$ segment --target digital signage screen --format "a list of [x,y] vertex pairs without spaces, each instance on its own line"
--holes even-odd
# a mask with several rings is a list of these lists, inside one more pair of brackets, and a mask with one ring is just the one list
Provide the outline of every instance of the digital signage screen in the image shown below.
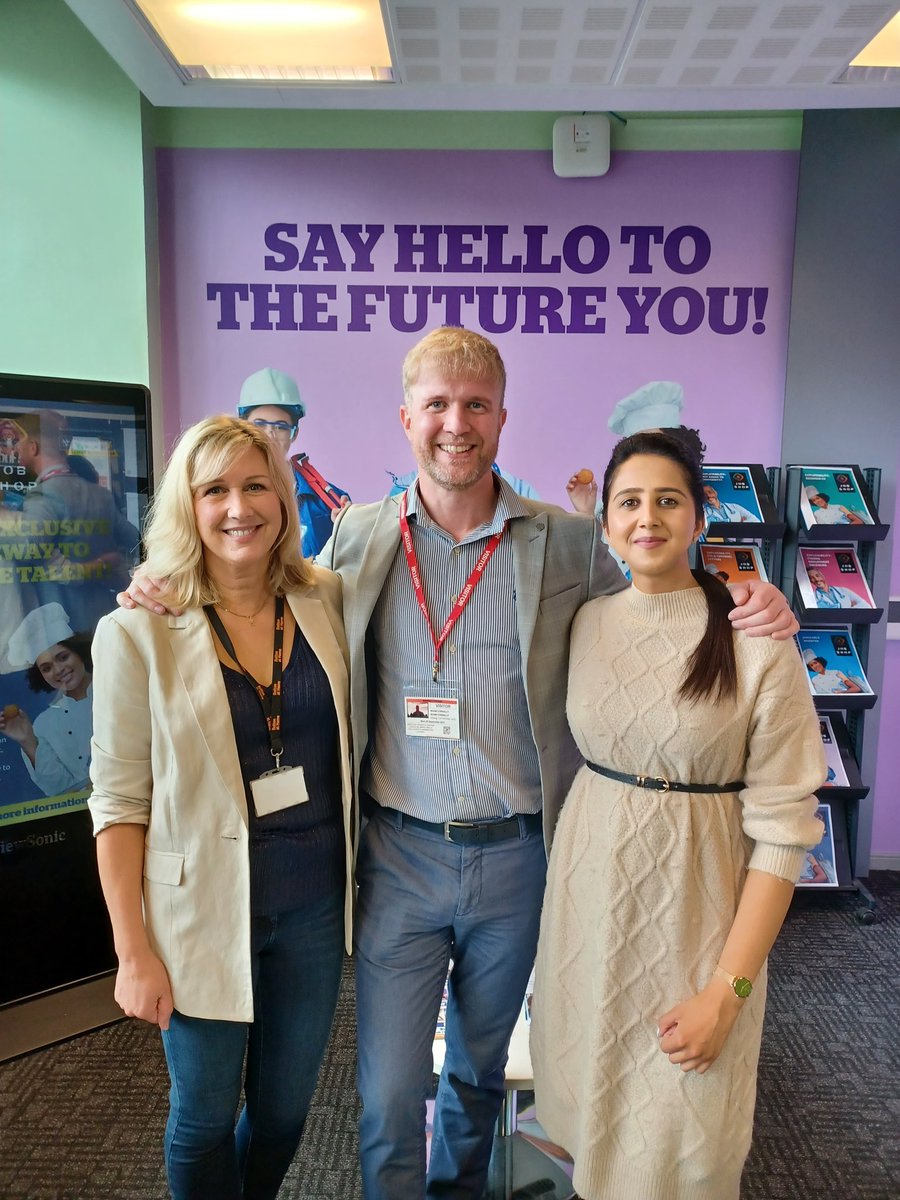
[[0,901],[7,916],[0,1004],[99,974],[115,965],[98,879],[88,810],[92,684],[91,640],[99,618],[115,606],[115,598],[140,556],[140,530],[151,487],[149,457],[149,393],[142,386],[0,374]]

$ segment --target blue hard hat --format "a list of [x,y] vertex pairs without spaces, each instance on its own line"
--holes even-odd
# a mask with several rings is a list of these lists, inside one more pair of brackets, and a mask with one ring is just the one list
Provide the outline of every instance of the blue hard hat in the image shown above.
[[255,408],[265,406],[278,407],[289,413],[296,425],[305,415],[305,407],[301,400],[299,391],[296,381],[288,375],[273,368],[267,367],[254,373],[244,380],[241,388],[237,412],[240,417],[247,418],[249,413]]

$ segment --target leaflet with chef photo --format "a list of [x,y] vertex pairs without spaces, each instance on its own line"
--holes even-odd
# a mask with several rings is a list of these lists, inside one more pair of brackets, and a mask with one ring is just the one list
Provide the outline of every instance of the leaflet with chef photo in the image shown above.
[[832,701],[832,705],[870,707],[874,702],[874,695],[859,658],[849,625],[839,627],[801,628],[795,638],[806,669],[810,691],[815,698],[826,697]]
[[853,466],[801,466],[800,511],[806,530],[821,526],[849,527],[874,524],[874,520],[864,499]]

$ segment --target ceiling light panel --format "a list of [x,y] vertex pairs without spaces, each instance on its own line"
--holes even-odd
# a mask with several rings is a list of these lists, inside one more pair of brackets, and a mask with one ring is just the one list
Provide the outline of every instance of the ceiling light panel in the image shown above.
[[887,67],[896,68],[900,67],[900,13],[899,11],[863,49],[851,63],[851,67]]
[[134,0],[176,61],[192,75],[202,68],[209,77],[250,79],[271,78],[271,69],[286,69],[283,78],[378,78],[390,70],[391,58],[379,0],[325,0],[319,3],[302,3],[285,0]]

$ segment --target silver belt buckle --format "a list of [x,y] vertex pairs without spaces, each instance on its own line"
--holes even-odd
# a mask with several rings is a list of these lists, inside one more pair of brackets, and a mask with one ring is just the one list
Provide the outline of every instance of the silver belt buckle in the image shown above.
[[471,828],[475,825],[471,822],[448,821],[444,823],[444,840],[455,845],[450,835],[450,831],[452,827]]

